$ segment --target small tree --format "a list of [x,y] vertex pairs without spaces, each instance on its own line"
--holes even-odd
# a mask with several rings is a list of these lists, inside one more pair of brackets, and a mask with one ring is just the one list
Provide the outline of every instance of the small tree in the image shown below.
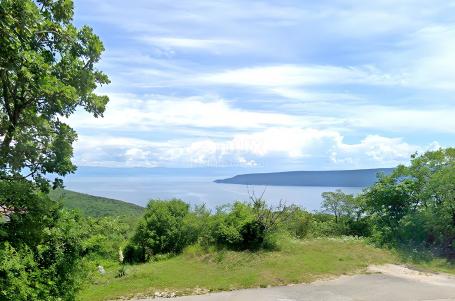
[[352,214],[355,210],[354,203],[354,196],[350,194],[346,194],[339,189],[334,192],[326,192],[322,193],[323,200],[322,207],[325,211],[334,215],[337,224],[340,218],[340,217],[344,215],[348,215]]

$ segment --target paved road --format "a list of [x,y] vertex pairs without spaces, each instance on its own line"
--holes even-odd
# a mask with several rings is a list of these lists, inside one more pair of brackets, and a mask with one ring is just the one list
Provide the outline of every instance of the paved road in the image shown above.
[[[375,301],[389,301],[425,300],[442,301],[455,300],[455,277],[443,275],[429,275],[409,270],[399,266],[390,265],[381,267],[373,267],[370,274],[350,276],[344,276],[333,280],[321,281],[310,284],[302,284],[290,286],[259,289],[248,289],[228,292],[214,293],[205,295],[180,297],[171,299],[173,301],[247,301],[253,300],[274,301],[306,301],[310,300],[337,301],[358,301],[362,300]],[[169,300],[157,298],[153,300]]]

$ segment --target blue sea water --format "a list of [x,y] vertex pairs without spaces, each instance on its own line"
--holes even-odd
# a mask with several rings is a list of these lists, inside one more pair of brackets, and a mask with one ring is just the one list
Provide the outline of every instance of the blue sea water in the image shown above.
[[[321,193],[327,191],[335,191],[338,187],[307,187],[285,186],[251,186],[232,184],[223,184],[213,183],[215,179],[223,178],[223,176],[180,175],[176,174],[146,174],[136,175],[126,174],[114,175],[95,173],[82,173],[66,177],[65,182],[66,188],[74,191],[121,200],[144,206],[152,199],[164,199],[179,198],[191,204],[205,204],[210,208],[215,208],[220,205],[231,203],[238,200],[247,201],[253,192],[258,196],[264,193],[263,197],[272,205],[277,205],[281,201],[288,205],[295,204],[312,211],[320,209],[321,199]],[[363,189],[358,187],[341,187],[340,189],[347,193],[358,193]]]

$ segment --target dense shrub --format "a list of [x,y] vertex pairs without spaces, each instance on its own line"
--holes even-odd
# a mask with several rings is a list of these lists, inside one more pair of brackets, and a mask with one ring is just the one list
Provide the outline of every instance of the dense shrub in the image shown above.
[[184,247],[196,241],[198,236],[197,228],[194,224],[194,218],[190,212],[189,205],[180,200],[175,199],[170,201],[154,200],[150,201],[147,207],[143,218],[139,223],[134,235],[128,244],[125,249],[125,260],[129,262],[143,262],[148,260],[156,254],[173,253],[178,253],[182,251]]
[[226,206],[218,210],[212,220],[210,232],[210,240],[205,243],[213,243],[217,245],[235,249],[246,249],[256,247],[263,243],[265,234],[265,229],[255,218],[254,212],[251,207],[244,203],[237,202],[230,206]]
[[28,300],[74,300],[78,289],[85,273],[82,262],[84,251],[83,243],[84,231],[81,227],[82,222],[80,216],[60,209],[58,205],[52,201],[44,194],[35,190],[34,184],[24,181],[0,181],[0,205],[8,210],[8,218],[0,226],[2,234],[0,245],[0,299],[6,301],[13,300],[17,301]]
[[313,223],[313,218],[312,214],[304,210],[297,206],[290,206],[288,214],[286,221],[283,226],[293,237],[301,239],[305,238],[311,235]]
[[215,246],[221,248],[227,248],[237,250],[268,248],[273,247],[273,234],[278,230],[280,222],[285,213],[283,208],[275,210],[266,207],[265,201],[257,200],[250,203],[239,202],[218,208],[213,215],[204,206],[196,207],[190,211],[189,205],[179,200],[164,201],[158,200],[152,200],[148,205],[144,217],[140,222],[134,235],[124,249],[125,259],[129,262],[142,262],[152,259],[159,254],[174,253],[179,253],[188,245],[198,242],[205,247]]
[[266,203],[260,199],[255,199],[250,203],[236,202],[232,205],[220,207],[211,219],[208,236],[203,239],[203,243],[208,244],[213,244],[219,247],[224,247],[236,250],[246,250],[244,249],[254,250],[262,248],[274,248],[273,234],[277,232],[281,223],[285,218],[288,209],[284,207],[274,209],[266,207]]
[[131,234],[133,230],[128,217],[126,220],[122,217],[109,217],[93,218],[89,217],[84,219],[84,230],[85,238],[83,242],[84,250],[86,257],[91,260],[94,261],[106,259],[111,260],[117,260],[119,249],[123,248]]

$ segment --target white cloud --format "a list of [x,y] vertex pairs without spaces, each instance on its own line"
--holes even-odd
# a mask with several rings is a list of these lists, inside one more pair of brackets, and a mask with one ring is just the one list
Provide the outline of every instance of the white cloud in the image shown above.
[[255,129],[273,125],[289,125],[301,123],[297,118],[287,114],[255,111],[235,108],[226,101],[215,97],[194,97],[180,98],[160,96],[149,96],[142,100],[132,95],[110,95],[111,100],[103,118],[96,119],[86,113],[80,112],[69,119],[69,123],[77,129],[91,128],[120,129],[130,129],[147,131],[153,128],[173,127],[184,126],[189,127],[212,128]]
[[161,47],[168,50],[177,49],[187,49],[206,50],[211,51],[217,53],[225,52],[228,48],[237,50],[246,46],[245,44],[238,41],[231,40],[225,39],[200,39],[192,38],[170,37],[151,37],[146,36],[139,38],[139,40],[151,45]]
[[[401,138],[393,138],[376,135],[368,135],[358,143],[345,143],[343,135],[336,131],[307,128],[286,127],[284,128],[272,128],[248,134],[235,134],[231,138],[222,140],[204,139],[193,139],[192,141],[172,140],[157,143],[139,139],[107,137],[82,137],[76,147],[76,160],[80,165],[130,166],[209,166],[213,167],[226,166],[262,166],[279,168],[284,162],[302,162],[314,160],[318,162],[331,162],[330,167],[335,168],[354,168],[394,166],[398,164],[407,162],[411,154],[417,151],[421,152],[439,147],[436,142],[425,147],[414,145],[407,143]],[[317,166],[313,167],[322,169],[327,165]]]
[[444,90],[455,91],[455,25],[433,25],[422,28],[405,40],[402,45],[410,50],[404,51],[403,56],[407,56],[404,61],[410,65],[408,67],[410,75],[409,84],[420,89],[426,89],[430,88],[440,90]]
[[[86,113],[78,113],[69,120],[75,128],[85,134],[78,145],[77,159],[85,164],[141,166],[200,164],[224,164],[259,165],[265,162],[288,162],[292,163],[329,161],[335,166],[366,167],[392,165],[406,159],[410,152],[426,149],[429,137],[444,139],[455,131],[454,105],[455,75],[455,27],[453,23],[453,1],[438,0],[432,1],[418,0],[361,2],[352,0],[310,1],[187,1],[102,1],[80,0],[76,17],[93,25],[108,47],[101,68],[110,74],[113,84],[102,89],[112,96],[104,119],[94,119]],[[426,133],[425,137],[416,138],[415,133]],[[366,137],[354,143],[351,138]],[[413,144],[406,143],[412,137]]]
[[357,144],[346,144],[339,140],[332,153],[331,159],[337,164],[342,164],[348,166],[361,166],[363,162],[368,161],[388,167],[394,166],[408,161],[411,154],[422,149],[418,146],[409,144],[403,141],[402,138],[390,138],[377,135],[369,135]]
[[275,88],[317,85],[332,84],[369,84],[373,85],[398,84],[402,81],[401,75],[390,75],[382,72],[372,66],[354,67],[343,67],[327,65],[313,65],[309,66],[299,65],[276,65],[272,66],[264,66],[234,69],[200,76],[197,80],[208,83],[237,85],[244,86],[268,87]]
[[387,106],[361,106],[348,111],[349,115],[346,115],[347,122],[349,123],[348,127],[353,128],[362,128],[377,129],[403,133],[410,132],[428,132],[451,133],[455,133],[455,106],[448,105],[442,108],[433,107],[417,109]]

